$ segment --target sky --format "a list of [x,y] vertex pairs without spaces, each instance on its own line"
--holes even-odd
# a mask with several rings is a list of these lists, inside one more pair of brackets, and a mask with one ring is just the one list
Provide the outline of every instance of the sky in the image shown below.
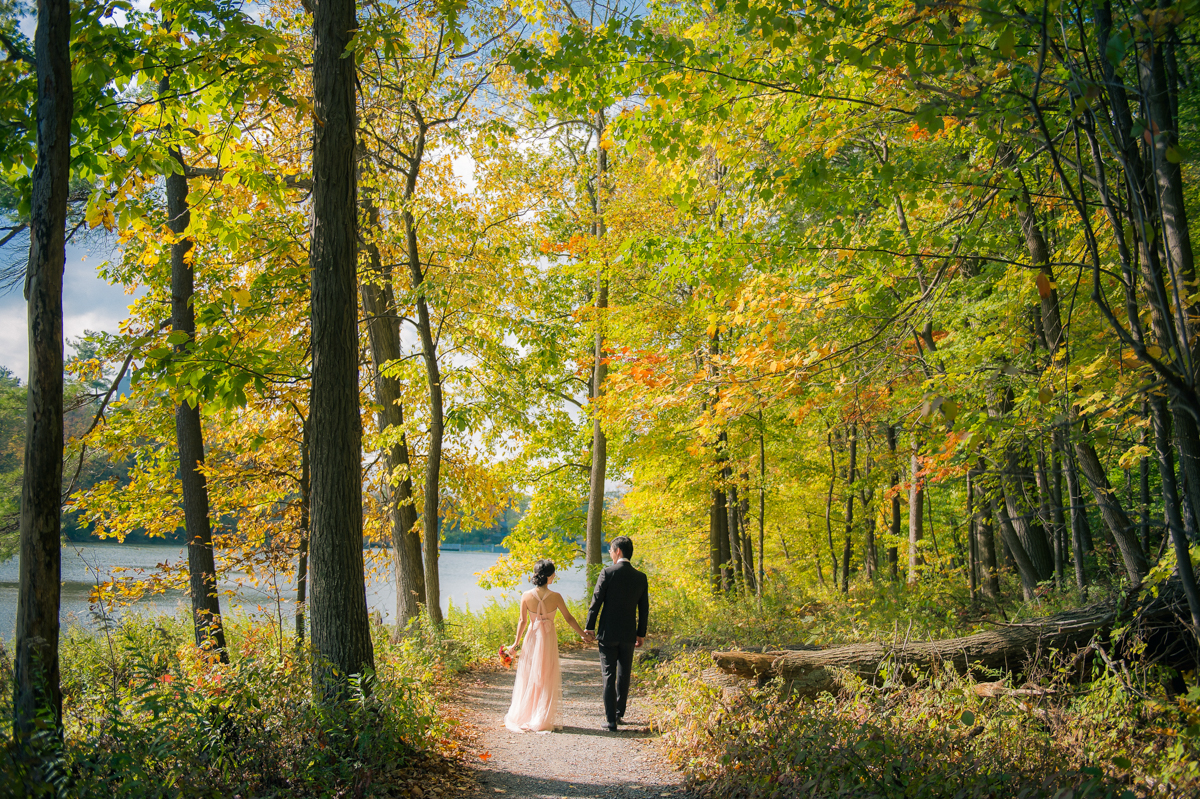
[[[99,239],[91,246],[71,246],[67,247],[63,291],[64,337],[68,340],[80,337],[87,330],[115,332],[122,320],[126,318],[128,305],[134,298],[120,285],[111,285],[97,276],[97,267],[105,261],[117,256],[108,242]],[[28,346],[26,308],[22,283],[18,282],[9,292],[0,295],[0,365],[8,368],[25,384],[28,376]],[[0,251],[0,262],[24,261],[27,256],[28,235],[17,237]]]

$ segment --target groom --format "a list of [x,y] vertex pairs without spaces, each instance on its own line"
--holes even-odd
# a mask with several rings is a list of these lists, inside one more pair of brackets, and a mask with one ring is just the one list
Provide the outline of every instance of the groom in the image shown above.
[[585,627],[589,640],[597,639],[604,681],[604,704],[608,731],[617,731],[617,723],[622,722],[626,707],[634,649],[641,646],[646,635],[649,605],[647,576],[630,565],[630,559],[633,553],[633,543],[627,536],[619,536],[610,543],[610,557],[614,563],[602,571],[596,584]]

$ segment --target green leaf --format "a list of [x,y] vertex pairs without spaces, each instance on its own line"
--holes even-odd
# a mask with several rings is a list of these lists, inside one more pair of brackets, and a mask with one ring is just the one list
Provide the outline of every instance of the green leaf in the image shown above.
[[975,720],[975,715],[972,711],[968,710],[961,713],[960,720],[963,726],[969,727],[974,726]]
[[1112,763],[1119,768],[1124,770],[1128,770],[1132,764],[1130,760],[1121,756],[1114,756],[1112,759]]
[[1006,57],[1010,58],[1014,55],[1016,42],[1015,34],[1011,28],[1006,28],[1001,34],[997,42],[997,49]]

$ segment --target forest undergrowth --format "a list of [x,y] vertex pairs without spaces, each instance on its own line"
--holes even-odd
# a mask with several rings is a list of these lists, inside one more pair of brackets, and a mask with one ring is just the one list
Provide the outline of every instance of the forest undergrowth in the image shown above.
[[[417,623],[410,636],[394,644],[386,627],[375,627],[376,671],[369,679],[350,678],[350,702],[327,705],[311,701],[310,663],[278,625],[244,619],[228,620],[229,664],[193,644],[190,619],[132,616],[104,631],[70,627],[61,644],[65,739],[45,779],[34,780],[10,746],[0,751],[0,794],[7,796],[118,797],[250,797],[407,796],[415,784],[427,795],[449,795],[466,780],[455,760],[460,745],[452,730],[457,721],[438,712],[437,696],[453,675],[462,649]],[[11,653],[0,648],[0,718],[10,719],[12,675]]]
[[[671,759],[705,795],[725,797],[1051,797],[1200,796],[1200,692],[1193,673],[1183,675],[1159,666],[1116,662],[1110,668],[1101,657],[1049,652],[1016,676],[996,672],[963,677],[950,668],[900,672],[883,663],[875,685],[847,675],[837,696],[825,692],[814,700],[794,697],[779,679],[758,687],[749,681],[736,688],[713,683],[710,649],[932,639],[970,634],[994,621],[1049,615],[1080,597],[1007,605],[973,605],[966,591],[939,584],[910,588],[883,581],[858,587],[847,596],[818,588],[803,594],[779,591],[761,601],[670,597],[662,603],[663,640],[646,653],[656,668],[641,671],[641,689],[652,697],[655,721]],[[1103,599],[1095,588],[1090,600]]]

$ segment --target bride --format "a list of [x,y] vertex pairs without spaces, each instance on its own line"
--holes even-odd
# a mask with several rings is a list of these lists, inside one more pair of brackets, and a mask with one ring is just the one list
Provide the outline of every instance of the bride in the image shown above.
[[506,728],[516,732],[533,731],[541,733],[561,729],[562,709],[562,683],[554,616],[560,610],[568,625],[583,639],[585,633],[570,612],[563,597],[549,588],[555,578],[555,567],[552,561],[544,559],[536,562],[531,580],[535,588],[522,594],[518,627],[511,649],[516,649],[528,624],[528,632],[517,668],[511,704],[504,721]]

